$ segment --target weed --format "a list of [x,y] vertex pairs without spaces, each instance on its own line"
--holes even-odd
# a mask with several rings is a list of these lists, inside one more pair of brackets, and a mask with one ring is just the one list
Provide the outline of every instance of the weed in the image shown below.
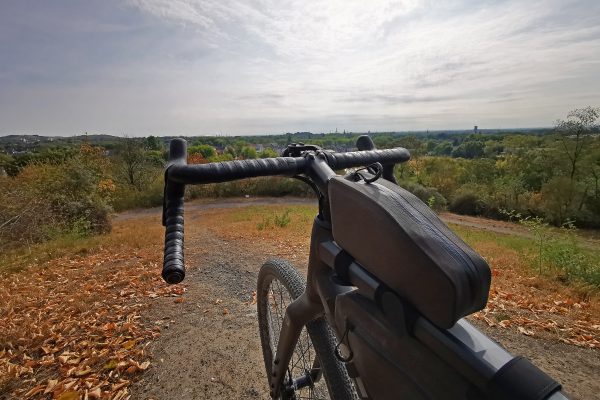
[[263,230],[268,228],[272,226],[272,221],[271,217],[267,216],[263,216],[263,217],[262,221],[257,224],[257,229],[259,230]]
[[[542,219],[538,217],[525,217],[514,211],[500,210],[504,215],[526,227],[532,238],[525,238],[514,236],[495,235],[489,239],[503,243],[520,252],[534,254],[532,262],[540,275],[548,272],[565,283],[575,283],[581,287],[583,293],[600,289],[600,273],[599,252],[595,249],[584,248],[577,234],[577,229],[571,221],[565,222],[560,229],[552,228]],[[461,236],[468,241],[472,237],[479,237],[484,233],[460,232]]]
[[290,214],[291,210],[287,209],[286,211],[281,214],[275,214],[274,219],[274,224],[279,227],[282,228],[288,226],[291,221]]
[[529,217],[529,216],[519,220],[519,223],[527,228],[527,229],[533,236],[536,244],[537,250],[537,259],[539,274],[542,274],[543,264],[543,259],[544,251],[546,247],[547,243],[546,239],[548,238],[548,224],[544,222],[542,218],[538,217]]
[[427,206],[428,204],[429,208],[434,209],[434,208],[436,204],[436,200],[435,196],[430,196],[427,201]]

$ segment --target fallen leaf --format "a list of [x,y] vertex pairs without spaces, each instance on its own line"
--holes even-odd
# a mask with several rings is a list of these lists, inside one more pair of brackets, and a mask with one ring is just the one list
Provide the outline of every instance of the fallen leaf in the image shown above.
[[80,377],[87,375],[92,372],[91,368],[88,366],[81,370],[75,371],[75,376]]
[[145,361],[141,363],[139,367],[142,370],[146,370],[150,365],[150,361]]
[[47,394],[51,392],[57,384],[58,382],[58,380],[54,379],[49,379],[45,390],[43,394]]
[[107,362],[103,367],[104,370],[111,370],[117,367],[118,364],[116,360],[111,360]]
[[534,336],[534,332],[530,330],[528,330],[520,326],[517,328],[519,332],[527,336]]
[[75,391],[68,391],[63,393],[56,399],[59,400],[78,400],[79,398],[79,393]]
[[133,365],[129,367],[125,370],[126,373],[131,374],[135,373],[138,369],[135,365]]
[[136,343],[136,341],[134,340],[131,340],[124,342],[122,345],[123,348],[127,349],[131,349]]
[[102,395],[102,391],[101,391],[100,387],[95,388],[95,389],[88,392],[88,397],[91,399],[100,399]]
[[38,385],[30,390],[25,394],[25,398],[29,398],[43,391],[44,390],[44,386],[42,385]]

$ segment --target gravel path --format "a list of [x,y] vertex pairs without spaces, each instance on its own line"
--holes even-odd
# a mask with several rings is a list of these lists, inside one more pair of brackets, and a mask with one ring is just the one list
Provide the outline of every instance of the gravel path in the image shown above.
[[[209,227],[199,227],[186,236],[188,274],[186,278],[186,290],[183,303],[173,298],[157,298],[144,318],[162,327],[162,336],[149,347],[154,359],[153,367],[132,388],[132,399],[268,399],[267,386],[259,340],[255,305],[250,305],[259,267],[266,259],[277,257],[275,246],[265,243],[253,243],[250,239],[225,241],[212,233]],[[586,399],[600,398],[600,352],[490,328],[473,321],[485,332],[511,351],[529,358],[563,384],[565,389],[575,398]],[[203,210],[225,207],[238,207],[247,204],[259,205],[277,203],[287,204],[312,202],[312,200],[298,199],[288,203],[279,199],[243,199],[221,203],[213,202],[192,203],[186,209],[186,217],[200,218]],[[135,218],[135,212],[121,214],[118,218]],[[305,263],[306,259],[301,257],[299,264]],[[154,209],[146,212],[159,212]]]

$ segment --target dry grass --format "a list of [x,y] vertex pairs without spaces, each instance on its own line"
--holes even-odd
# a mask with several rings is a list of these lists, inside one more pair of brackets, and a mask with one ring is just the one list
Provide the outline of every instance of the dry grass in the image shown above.
[[[538,276],[530,266],[528,238],[512,237],[481,231],[475,228],[454,227],[461,236],[488,261],[493,273],[492,284],[488,307],[473,316],[501,329],[509,329],[517,332],[561,341],[578,346],[600,348],[600,303],[597,291],[576,282],[564,282],[554,275]],[[236,246],[261,247],[267,255],[288,258],[302,269],[306,267],[312,220],[316,212],[315,208],[307,206],[301,207],[270,206],[266,207],[250,207],[233,210],[212,210],[201,220],[215,234],[228,241],[236,241]],[[291,223],[283,228],[272,225],[267,229],[258,226],[266,219],[290,210]]]

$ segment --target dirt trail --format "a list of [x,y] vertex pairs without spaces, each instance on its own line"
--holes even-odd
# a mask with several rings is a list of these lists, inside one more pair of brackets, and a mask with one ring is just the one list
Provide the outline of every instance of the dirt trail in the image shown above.
[[[132,399],[267,399],[266,383],[256,320],[256,306],[250,304],[259,266],[267,259],[281,256],[274,243],[258,243],[248,239],[221,238],[209,227],[194,222],[223,207],[238,207],[248,204],[290,204],[284,199],[242,199],[225,202],[195,202],[186,208],[187,227],[186,240],[188,274],[186,278],[186,292],[182,301],[175,298],[156,298],[144,319],[162,327],[162,336],[149,347],[154,357],[153,367],[132,387]],[[563,384],[565,390],[580,399],[600,398],[600,359],[598,351],[531,337],[483,326],[478,320],[472,322],[511,351],[529,358]],[[306,256],[301,256],[294,262],[298,265],[306,265]],[[121,214],[119,218],[136,218],[136,212]],[[291,201],[305,204],[313,201],[301,199]],[[156,208],[142,213],[160,213]]]
[[[132,389],[134,399],[167,399],[174,398],[197,399],[245,399],[268,398],[267,387],[259,341],[257,335],[256,306],[250,304],[256,280],[256,267],[264,260],[257,254],[239,254],[231,244],[216,238],[205,231],[188,239],[187,264],[198,268],[190,268],[186,277],[187,292],[182,303],[176,303],[173,298],[158,298],[147,318],[162,327],[162,336],[152,347],[156,367],[150,370]],[[230,251],[223,253],[217,249],[226,248]]]
[[[187,213],[213,209],[230,208],[236,208],[254,205],[270,205],[285,204],[289,205],[308,204],[316,204],[316,199],[312,198],[304,198],[286,197],[278,198],[251,197],[247,198],[207,199],[202,199],[186,202],[185,208]],[[439,216],[444,222],[483,230],[508,235],[515,235],[525,237],[532,237],[531,233],[524,227],[518,224],[510,222],[470,216],[460,215],[447,212],[443,212]],[[117,214],[114,218],[115,221],[124,221],[159,213],[161,208],[153,208],[132,210]],[[600,232],[589,230],[579,230],[578,232],[588,245],[595,247],[600,245]]]

